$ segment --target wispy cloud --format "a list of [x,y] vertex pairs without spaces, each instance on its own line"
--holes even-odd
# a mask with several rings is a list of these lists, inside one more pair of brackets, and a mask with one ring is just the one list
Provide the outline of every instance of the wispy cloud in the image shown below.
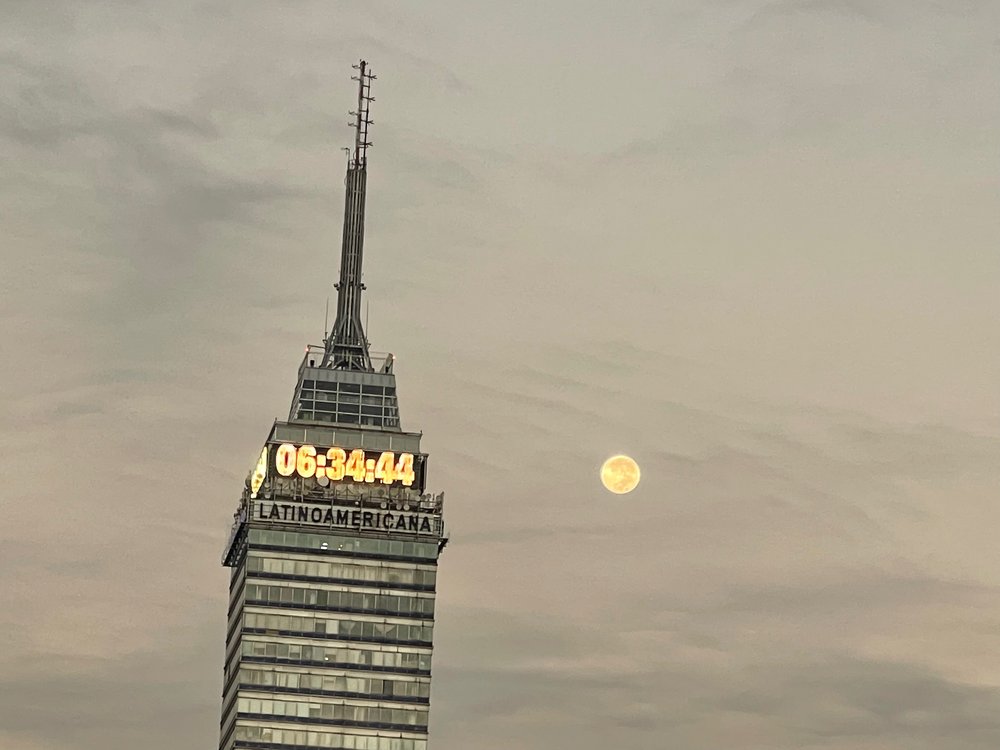
[[[295,3],[13,3],[0,36],[3,262],[0,268],[0,445],[4,459],[0,681],[0,746],[14,750],[169,749],[210,745],[217,735],[227,577],[217,560],[240,485],[274,416],[285,413],[303,344],[318,339],[338,253],[350,63],[365,55],[378,71],[365,270],[374,346],[396,352],[404,427],[424,430],[434,489],[445,489],[451,539],[441,565],[432,722],[434,748],[738,748],[850,750],[986,750],[1000,739],[994,674],[985,655],[996,652],[998,394],[996,189],[995,2],[688,2],[673,8],[432,2],[420,6]],[[601,460],[623,450],[640,460],[644,479],[634,494],[611,498],[596,480]]]

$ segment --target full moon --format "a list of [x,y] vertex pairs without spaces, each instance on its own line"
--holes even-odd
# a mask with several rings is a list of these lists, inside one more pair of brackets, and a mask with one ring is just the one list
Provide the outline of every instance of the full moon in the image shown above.
[[624,455],[616,455],[606,460],[600,470],[600,477],[605,488],[616,494],[625,494],[632,491],[638,484],[640,480],[640,470],[638,465],[631,457]]

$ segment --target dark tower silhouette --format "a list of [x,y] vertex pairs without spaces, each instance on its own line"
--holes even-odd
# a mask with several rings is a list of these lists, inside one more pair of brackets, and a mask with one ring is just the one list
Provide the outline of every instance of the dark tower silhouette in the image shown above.
[[427,455],[420,451],[421,433],[401,430],[392,354],[373,360],[361,319],[362,271],[370,93],[373,76],[364,60],[358,66],[358,108],[354,115],[355,143],[347,167],[345,210],[336,322],[321,346],[306,347],[287,421],[275,421],[243,489],[223,559],[231,574],[219,750],[427,750],[431,657],[438,556],[447,542],[443,520],[443,493],[426,494]]

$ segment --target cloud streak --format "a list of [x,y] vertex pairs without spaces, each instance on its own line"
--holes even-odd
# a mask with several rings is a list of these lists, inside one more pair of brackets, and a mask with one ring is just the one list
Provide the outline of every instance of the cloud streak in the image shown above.
[[[210,747],[218,730],[227,577],[218,560],[240,485],[273,418],[285,414],[303,345],[319,340],[339,243],[349,64],[368,55],[378,75],[365,271],[374,347],[395,351],[404,427],[424,430],[433,488],[445,490],[451,539],[441,565],[432,724],[433,749],[649,748],[799,750],[985,750],[998,744],[996,673],[989,655],[1000,650],[995,497],[1000,430],[996,184],[995,3],[690,3],[663,10],[551,1],[542,7],[434,1],[412,8],[306,2],[14,4],[0,33],[3,255],[0,277],[0,440],[6,484],[0,539],[0,630],[9,636],[0,656],[0,746],[20,750]],[[600,461],[619,450],[636,456],[644,472],[637,492],[612,499],[596,481]]]

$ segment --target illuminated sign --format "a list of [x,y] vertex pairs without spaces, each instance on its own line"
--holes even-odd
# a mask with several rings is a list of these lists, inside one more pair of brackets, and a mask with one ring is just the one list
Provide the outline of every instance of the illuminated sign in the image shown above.
[[440,518],[425,513],[403,512],[382,510],[378,511],[338,508],[325,505],[317,505],[302,503],[281,503],[269,501],[257,502],[252,514],[255,520],[281,524],[291,523],[318,526],[428,535],[440,536]]
[[395,453],[391,451],[367,451],[360,449],[348,450],[338,447],[319,449],[312,445],[296,445],[284,442],[274,452],[274,468],[278,475],[285,477],[315,478],[321,481],[327,480],[331,482],[352,481],[362,483],[423,488],[423,456],[416,456],[411,453]]
[[268,449],[266,445],[262,451],[257,463],[251,474],[250,482],[251,496],[255,498],[263,483],[266,477],[268,460]]

